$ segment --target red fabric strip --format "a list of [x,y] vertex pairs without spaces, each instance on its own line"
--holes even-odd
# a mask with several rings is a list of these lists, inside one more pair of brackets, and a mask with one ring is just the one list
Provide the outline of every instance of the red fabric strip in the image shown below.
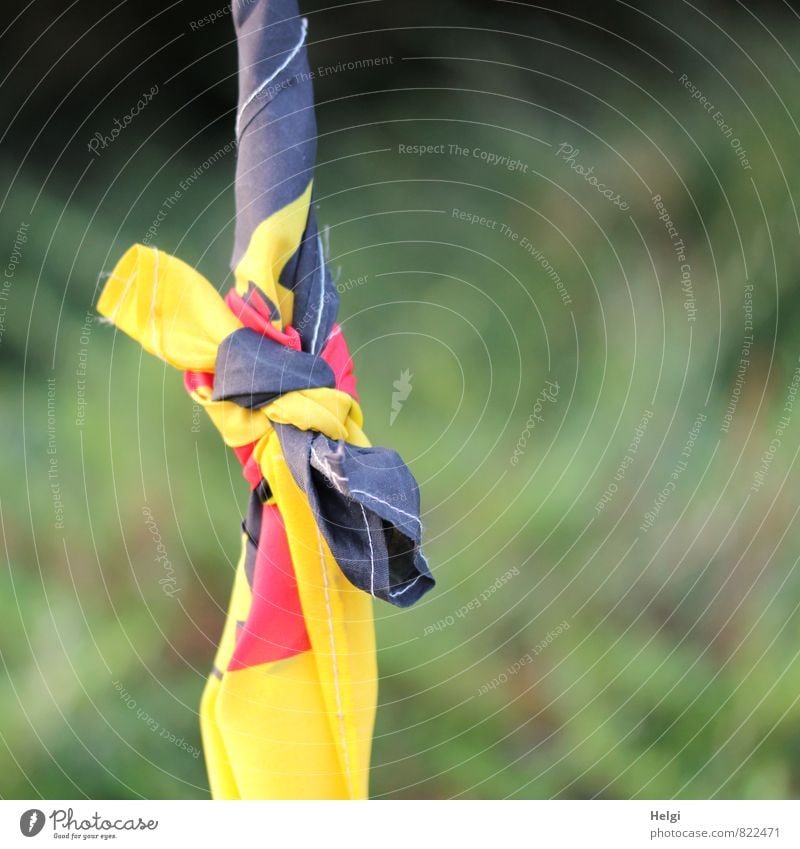
[[232,671],[284,659],[310,649],[310,643],[304,620],[287,538],[281,515],[275,504],[265,504],[263,508],[261,532],[255,566],[252,590],[253,599],[247,620],[238,629],[235,649],[228,668]]
[[[246,621],[238,625],[235,649],[227,670],[232,671],[281,660],[311,649],[304,619],[283,520],[276,504],[264,504],[252,586],[252,603]],[[301,337],[291,325],[281,332],[272,324],[268,305],[253,288],[245,299],[233,290],[226,295],[226,303],[244,325],[290,348],[301,350]],[[337,388],[358,400],[351,360],[345,339],[338,325],[334,325],[321,356],[333,368]],[[243,474],[254,490],[262,480],[261,472],[252,455],[256,442],[233,449],[243,467]],[[190,393],[202,386],[213,388],[213,373],[188,371],[184,373],[184,385]]]

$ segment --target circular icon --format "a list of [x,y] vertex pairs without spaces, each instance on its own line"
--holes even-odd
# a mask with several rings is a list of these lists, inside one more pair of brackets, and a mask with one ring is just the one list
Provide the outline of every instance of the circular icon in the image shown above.
[[37,835],[43,829],[45,822],[45,815],[40,809],[31,809],[24,812],[20,818],[20,829],[23,835],[30,837]]

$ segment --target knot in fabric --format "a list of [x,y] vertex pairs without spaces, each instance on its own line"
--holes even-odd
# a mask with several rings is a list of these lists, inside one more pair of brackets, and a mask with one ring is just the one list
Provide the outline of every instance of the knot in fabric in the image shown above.
[[302,431],[316,431],[333,440],[362,441],[363,414],[357,401],[349,394],[336,388],[336,377],[332,368],[321,356],[309,353],[264,335],[247,326],[231,333],[220,344],[216,360],[212,401],[231,401],[246,410],[260,410],[272,424],[290,425]]

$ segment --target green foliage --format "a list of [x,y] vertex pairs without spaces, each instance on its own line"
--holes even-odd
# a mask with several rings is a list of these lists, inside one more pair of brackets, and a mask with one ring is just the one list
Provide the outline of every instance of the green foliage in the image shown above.
[[[800,791],[796,493],[800,422],[792,421],[760,492],[749,489],[779,420],[797,358],[797,216],[786,187],[800,182],[795,135],[777,98],[759,109],[760,128],[712,70],[698,65],[689,76],[715,97],[747,142],[753,181],[711,119],[671,77],[649,92],[608,74],[607,102],[626,105],[624,114],[590,98],[582,121],[596,136],[553,111],[465,93],[386,94],[363,127],[336,131],[325,108],[316,195],[342,292],[341,317],[356,365],[371,440],[399,449],[420,481],[429,558],[440,587],[413,610],[376,606],[382,679],[372,785],[376,797],[794,797]],[[80,341],[99,277],[131,242],[141,239],[165,198],[197,163],[151,143],[126,164],[111,152],[94,165],[90,184],[68,203],[58,188],[17,180],[8,222],[31,220],[31,237],[8,304],[0,417],[7,447],[1,454],[4,571],[0,575],[0,646],[2,650],[0,796],[203,798],[207,793],[197,723],[198,701],[224,618],[247,489],[236,462],[206,420],[197,422],[178,375],[96,321]],[[233,158],[228,156],[197,182],[161,224],[156,242],[226,286]],[[660,192],[689,249],[699,320],[688,323],[677,265],[650,196]],[[744,285],[753,281],[754,344],[746,380],[729,433],[719,431],[741,358]],[[528,164],[526,175],[459,156],[399,156],[399,143],[443,144],[492,151]],[[624,214],[554,156],[565,139],[631,203]],[[650,529],[639,530],[645,513],[667,483],[700,411],[708,415],[675,488]],[[55,444],[65,528],[56,528],[48,455],[47,379],[55,379]],[[489,66],[480,74],[481,87],[529,98],[536,75]],[[179,594],[166,596],[142,508],[151,510],[175,572]],[[603,510],[595,510],[647,410],[653,413],[634,460]],[[559,393],[511,461],[545,381],[559,381]],[[571,303],[566,306],[546,269],[519,243],[523,235],[541,250],[566,286]],[[794,80],[787,62],[759,47],[781,92]],[[85,422],[76,426],[79,351],[87,356]],[[392,386],[407,368],[412,389],[390,425]],[[461,209],[503,224],[519,238],[456,217]],[[461,69],[463,89],[476,81],[473,67]],[[184,748],[160,737],[161,728],[186,742]],[[497,578],[511,569],[518,573],[492,591]]]

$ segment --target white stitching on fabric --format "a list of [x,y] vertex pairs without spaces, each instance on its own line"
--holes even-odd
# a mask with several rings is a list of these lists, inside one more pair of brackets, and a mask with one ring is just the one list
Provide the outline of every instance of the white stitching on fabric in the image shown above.
[[316,452],[315,448],[312,446],[311,452],[313,456],[322,467],[324,472],[331,478],[336,478],[346,485],[348,484],[348,478],[333,471],[330,467]]
[[374,599],[375,596],[374,589],[375,567],[374,552],[368,520],[363,505],[359,505],[364,519],[367,533],[370,550],[371,568],[370,593]]
[[340,723],[342,742],[348,787],[352,799],[354,796],[344,720],[339,681],[338,666],[336,656],[334,632],[328,585],[328,579],[322,542],[322,538],[318,527],[316,528],[323,579],[324,592],[326,604],[330,637],[337,707],[337,713]]
[[[134,271],[127,279],[124,291],[111,315],[107,319],[101,318],[101,321],[104,321],[110,324],[115,324],[116,317],[122,307],[123,304],[133,283],[137,276],[138,272]],[[114,275],[110,273],[108,275],[109,279],[119,279]]]
[[306,38],[308,22],[306,18],[301,18],[301,39],[285,60],[274,72],[255,89],[247,99],[238,112],[235,124],[235,136],[238,141],[240,137],[240,126],[242,117],[246,109],[264,88],[280,73],[287,67],[301,49]]
[[324,289],[325,285],[324,262],[324,256],[319,233],[317,233],[317,245],[319,253],[320,285],[320,299],[317,317],[310,348],[311,353],[317,354],[316,346],[317,338],[325,303],[325,294]]
[[371,493],[357,489],[351,489],[350,492],[364,495],[373,500],[377,501],[406,516],[417,522],[417,523],[422,531],[422,524],[419,518],[380,498]]
[[415,584],[419,579],[422,575],[420,574],[412,581],[405,587],[401,591],[395,592],[389,591],[389,595],[394,598],[403,594]]
[[124,291],[111,315],[106,319],[101,317],[101,321],[114,325],[118,314],[122,307],[130,289],[138,273],[134,272],[128,279]]

